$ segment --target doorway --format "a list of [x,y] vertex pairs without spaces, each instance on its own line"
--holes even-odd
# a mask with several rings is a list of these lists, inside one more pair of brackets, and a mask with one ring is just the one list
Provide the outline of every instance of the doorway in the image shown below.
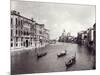
[[28,40],[26,40],[26,47],[28,47]]

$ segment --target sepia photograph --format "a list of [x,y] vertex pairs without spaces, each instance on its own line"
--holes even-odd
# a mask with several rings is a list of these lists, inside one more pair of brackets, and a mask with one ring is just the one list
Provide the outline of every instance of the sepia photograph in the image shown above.
[[11,75],[22,74],[29,74],[40,73],[59,72],[77,71],[84,70],[95,70],[96,68],[96,5],[75,4],[66,3],[46,2],[33,1],[15,0],[11,0],[10,3],[10,47],[11,67]]

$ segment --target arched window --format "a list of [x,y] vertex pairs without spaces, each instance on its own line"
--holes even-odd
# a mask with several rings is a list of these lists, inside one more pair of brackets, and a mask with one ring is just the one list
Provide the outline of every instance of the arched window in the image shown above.
[[18,37],[16,37],[16,42],[18,42]]
[[17,34],[17,29],[16,31],[16,36]]
[[18,24],[20,27],[20,21],[19,19]]
[[11,18],[11,28],[13,28],[13,18]]
[[17,24],[17,17],[16,19],[16,26]]
[[21,26],[22,24],[22,19],[21,21]]
[[11,43],[11,47],[13,47],[13,43]]

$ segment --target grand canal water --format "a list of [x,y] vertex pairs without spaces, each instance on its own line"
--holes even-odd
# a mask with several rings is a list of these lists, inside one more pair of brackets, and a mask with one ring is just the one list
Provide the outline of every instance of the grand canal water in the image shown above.
[[[28,73],[36,73],[51,72],[58,72],[67,71],[82,70],[90,70],[92,69],[94,64],[93,65],[94,60],[94,56],[92,52],[90,52],[92,51],[86,48],[87,47],[76,45],[78,44],[68,43],[58,43],[58,42],[55,44],[51,44],[45,47],[46,48],[38,49],[38,52],[47,52],[47,55],[39,59],[36,58],[36,54],[34,49],[32,50],[24,50],[20,52],[18,52],[13,55],[11,53],[11,72],[13,73],[20,74],[25,73],[23,74]],[[69,61],[67,60],[70,59],[71,56],[75,55],[76,52],[76,63],[70,67],[66,70],[65,61]],[[60,58],[57,57],[57,53],[61,52],[63,50],[67,50],[67,55]]]

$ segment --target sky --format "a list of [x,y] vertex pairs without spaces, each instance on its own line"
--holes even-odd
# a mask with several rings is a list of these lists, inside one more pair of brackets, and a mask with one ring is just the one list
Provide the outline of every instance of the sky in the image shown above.
[[96,7],[93,5],[78,5],[74,4],[58,3],[52,3],[44,2],[28,1],[22,1],[12,0],[11,3],[11,10],[15,10],[19,12],[20,12],[20,14],[26,17],[32,19],[30,18],[34,18],[34,19],[37,23],[44,24],[45,24],[45,28],[49,30],[50,38],[51,39],[58,39],[60,35],[61,35],[64,30],[66,31],[66,35],[69,31],[70,32],[72,36],[77,36],[77,33],[81,31],[86,30],[90,27],[92,27],[96,20],[95,21],[96,17],[95,16],[96,12],[95,14]]

